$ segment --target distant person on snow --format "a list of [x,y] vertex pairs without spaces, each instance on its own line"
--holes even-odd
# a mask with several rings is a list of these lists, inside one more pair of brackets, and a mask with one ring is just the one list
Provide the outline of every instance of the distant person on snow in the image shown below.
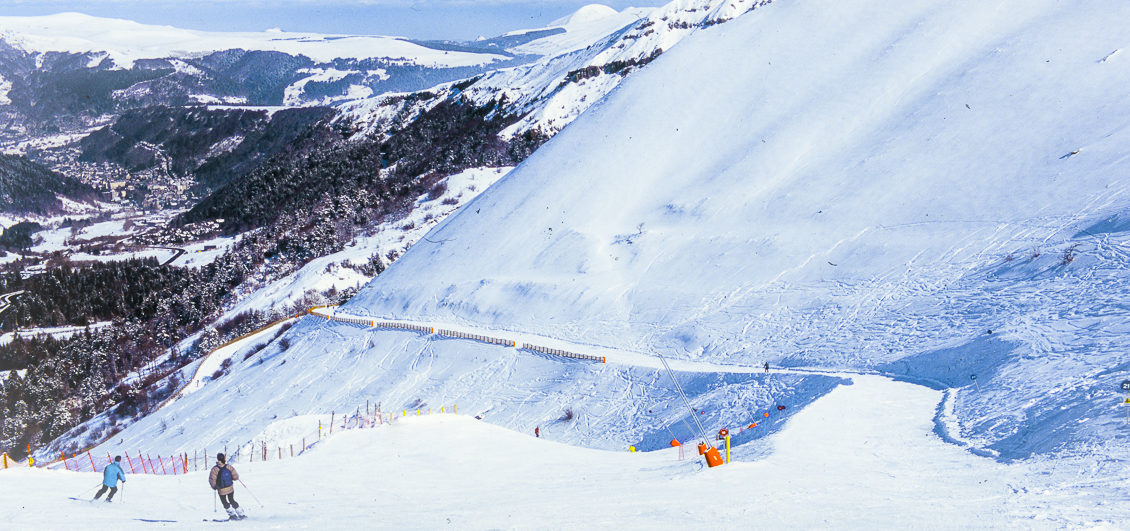
[[540,438],[540,427],[535,427],[534,433],[536,438]]
[[239,508],[239,504],[234,500],[234,481],[240,480],[238,474],[234,468],[230,464],[226,464],[225,454],[221,453],[217,453],[217,464],[211,469],[209,477],[209,483],[212,489],[217,491],[220,499],[231,520],[236,520],[245,518],[243,511]]
[[764,364],[764,369],[767,375],[769,372],[769,363],[766,361]]
[[121,456],[116,456],[114,462],[106,466],[104,470],[104,477],[102,487],[96,494],[92,501],[97,500],[109,489],[109,494],[105,500],[107,503],[111,502],[118,489],[117,482],[119,478],[123,485],[126,480],[124,476],[124,472],[120,466]]

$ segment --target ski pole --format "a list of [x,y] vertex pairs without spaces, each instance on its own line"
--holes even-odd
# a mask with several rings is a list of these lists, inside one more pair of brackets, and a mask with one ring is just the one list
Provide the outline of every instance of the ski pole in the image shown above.
[[217,501],[217,490],[213,489],[214,495],[214,513],[218,512],[217,511],[217,505],[216,507]]
[[125,484],[124,480],[121,485],[121,491],[120,496],[119,498],[121,503],[124,504],[124,482]]
[[80,497],[101,486],[103,484],[99,483],[94,487],[92,487],[84,491],[77,496],[75,496],[76,498]]
[[262,503],[258,500],[250,490],[242,481],[243,480],[239,480],[239,481],[253,498],[256,502],[260,504],[261,507],[264,507]]

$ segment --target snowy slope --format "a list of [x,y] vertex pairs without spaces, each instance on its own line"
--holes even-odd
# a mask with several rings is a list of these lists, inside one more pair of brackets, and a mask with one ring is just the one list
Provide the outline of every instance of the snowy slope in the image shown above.
[[[478,214],[465,211],[436,230],[434,239],[479,233],[494,243],[489,250],[472,244],[419,247],[354,302],[378,315],[396,311],[427,315],[438,312],[536,327],[599,326],[629,327],[618,342],[630,345],[668,329],[714,319],[732,335],[753,316],[795,305],[800,312],[845,282],[889,283],[892,290],[909,285],[906,274],[937,282],[955,279],[970,268],[997,260],[1088,216],[1098,217],[1119,206],[1120,141],[1126,138],[1125,70],[1098,61],[1128,37],[1116,23],[1097,25],[1086,42],[1078,42],[1077,33],[1099,12],[1116,21],[1120,4],[1093,3],[1059,12],[1054,5],[1012,12],[1010,3],[981,7],[920,2],[892,13],[879,3],[801,3],[771,7],[713,29],[644,71],[474,203]],[[795,37],[814,25],[823,30],[798,45]],[[683,337],[692,353],[704,344],[699,338]],[[859,36],[852,26],[866,23],[875,30]],[[806,294],[788,287],[820,286]]]
[[588,5],[549,26],[563,31],[511,48],[514,53],[543,55],[538,61],[514,67],[493,70],[466,83],[436,87],[424,101],[409,105],[403,95],[385,95],[343,105],[344,119],[356,124],[362,133],[379,134],[388,129],[393,117],[411,117],[436,104],[440,98],[465,98],[480,106],[499,104],[500,109],[495,112],[522,116],[521,120],[502,131],[500,137],[505,141],[526,133],[552,137],[619,85],[622,79],[695,32],[724,22],[768,4],[771,0],[677,0],[659,8],[628,8],[613,15],[606,6]]
[[654,8],[630,8],[618,12],[604,5],[593,4],[581,8],[568,16],[550,23],[546,28],[562,28],[565,32],[552,35],[509,49],[512,53],[554,56],[578,50],[597,42],[602,38],[641,20],[654,10]]
[[261,32],[208,32],[142,24],[131,21],[94,17],[78,13],[63,13],[54,15],[33,17],[0,17],[0,38],[30,52],[100,53],[102,58],[110,58],[118,68],[131,68],[136,60],[189,56],[230,49],[277,51],[293,55],[304,55],[322,64],[338,58],[362,58],[377,57],[400,58],[429,66],[467,66],[488,63],[505,58],[498,55],[450,52],[426,48],[395,37],[290,33],[273,30]]
[[[975,519],[1054,518],[1053,527],[1102,524],[1099,496],[1125,501],[1126,424],[1117,385],[1125,376],[1130,227],[1125,182],[1130,85],[1121,50],[1130,39],[1130,6],[1109,0],[1072,3],[1001,1],[797,1],[768,4],[729,22],[697,31],[623,83],[520,166],[440,225],[340,310],[355,315],[445,323],[504,334],[511,331],[645,355],[658,350],[687,364],[678,374],[708,431],[774,415],[738,443],[742,460],[814,459],[849,446],[917,444],[896,437],[907,425],[875,435],[786,437],[787,428],[817,413],[827,427],[869,426],[876,411],[904,415],[896,406],[918,403],[904,418],[952,457],[915,462],[916,453],[877,461],[870,449],[834,462],[859,476],[817,496],[823,475],[789,484],[788,469],[765,469],[773,495],[796,491],[797,507],[841,507],[837,494],[862,490],[852,509],[884,507],[894,529],[907,526],[893,515],[922,510],[918,495],[890,503],[886,480],[868,473],[922,474],[895,489],[911,489],[967,463],[993,467],[993,478],[1019,474],[1025,482],[985,496],[1017,495],[1032,507],[956,503]],[[416,332],[381,330],[306,317],[278,341],[232,367],[231,372],[120,433],[99,452],[127,448],[180,450],[251,441],[278,421],[381,403],[389,410],[452,404],[489,422],[527,434],[541,426],[554,441],[609,450],[661,448],[666,439],[690,435],[671,380],[652,365],[594,364]],[[842,410],[824,410],[825,397],[844,398],[845,382],[873,383],[853,374],[875,370],[921,386],[880,387]],[[748,371],[761,361],[844,373]],[[767,447],[758,442],[774,433],[792,444]],[[812,437],[835,444],[791,450]],[[976,486],[976,478],[958,477],[943,484]],[[941,516],[913,522],[922,528],[943,521]],[[940,490],[929,499],[953,500]]]
[[[785,430],[762,445],[769,454],[756,462],[738,462],[706,471],[697,457],[679,461],[676,448],[652,453],[604,452],[562,445],[549,435],[541,439],[502,430],[461,414],[412,417],[379,427],[336,434],[302,456],[235,465],[243,484],[237,484],[235,497],[250,518],[234,525],[248,529],[351,529],[379,527],[393,529],[673,529],[701,527],[704,522],[719,529],[1119,529],[1124,518],[1125,495],[1079,493],[1078,487],[1087,483],[1069,463],[1034,463],[1005,466],[964,453],[932,436],[928,420],[939,392],[870,376],[840,388],[794,419]],[[0,496],[13,502],[4,512],[5,523],[13,529],[53,529],[78,526],[84,529],[201,529],[201,520],[224,515],[214,510],[204,471],[190,471],[188,475],[173,476],[131,475],[113,504],[66,500],[66,495],[88,499],[101,475],[25,468],[0,471]]]
[[[673,356],[752,363],[765,359],[797,364],[872,367],[974,392],[969,375],[980,372],[985,395],[962,394],[964,428],[1011,457],[1056,450],[1070,441],[1107,440],[1114,433],[1128,322],[1115,301],[1127,294],[1125,211],[1129,71],[1119,66],[1129,36],[1127,5],[1115,2],[1053,3],[919,1],[894,7],[883,2],[775,3],[695,35],[651,64],[428,238],[443,245],[418,246],[353,300],[347,309],[362,314],[478,323],[640,351],[659,349]],[[886,365],[913,355],[905,365]]]

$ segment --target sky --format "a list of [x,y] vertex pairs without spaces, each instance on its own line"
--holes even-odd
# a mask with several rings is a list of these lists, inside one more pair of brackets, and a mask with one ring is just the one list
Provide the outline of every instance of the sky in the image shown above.
[[[291,32],[404,36],[410,38],[468,40],[480,36],[492,37],[512,30],[541,27],[593,1],[581,0],[346,0],[224,1],[159,1],[151,2],[131,0],[0,0],[0,14],[8,16],[38,16],[66,12],[78,12],[93,16],[126,19],[142,23],[210,31],[261,31],[276,28]],[[601,3],[617,9],[664,5],[665,0],[616,0]]]

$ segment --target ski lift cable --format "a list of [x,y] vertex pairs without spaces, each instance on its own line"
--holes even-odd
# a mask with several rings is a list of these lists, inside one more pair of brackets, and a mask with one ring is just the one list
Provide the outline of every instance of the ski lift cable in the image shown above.
[[[648,407],[649,411],[655,406],[660,404],[660,403],[651,398],[645,386],[640,385],[641,393],[648,404],[650,404]],[[695,431],[694,428],[687,423],[685,419],[681,418],[679,420],[686,426],[693,437]],[[678,436],[671,430],[670,425],[664,425],[664,427],[669,433],[673,439],[678,440]]]
[[702,436],[702,442],[705,444],[709,439],[694,410],[680,385],[663,356],[658,351],[656,353],[675,385],[677,391],[680,395],[699,429]]

